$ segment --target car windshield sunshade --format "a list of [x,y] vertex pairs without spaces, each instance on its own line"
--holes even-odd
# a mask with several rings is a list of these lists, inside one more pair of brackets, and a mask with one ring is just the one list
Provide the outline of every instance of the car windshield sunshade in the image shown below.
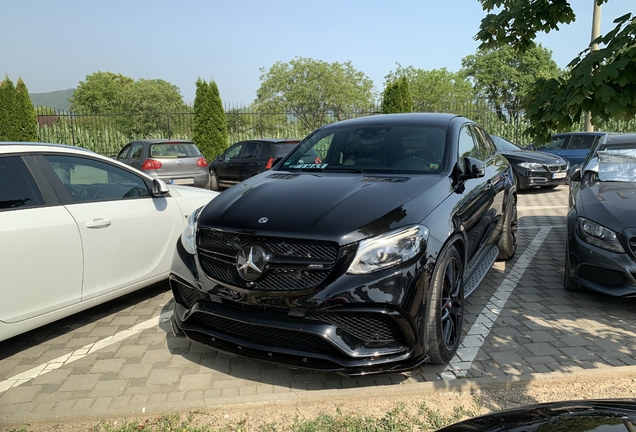
[[622,149],[618,150],[611,150],[599,151],[598,156],[598,177],[600,181],[608,181],[631,182],[636,181],[636,149]]

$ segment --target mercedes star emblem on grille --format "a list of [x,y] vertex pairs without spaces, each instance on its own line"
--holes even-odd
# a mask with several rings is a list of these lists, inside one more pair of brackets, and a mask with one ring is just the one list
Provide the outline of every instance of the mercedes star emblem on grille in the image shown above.
[[237,271],[242,278],[247,281],[254,281],[261,277],[262,274],[265,269],[265,252],[260,246],[246,246],[238,253],[236,264]]

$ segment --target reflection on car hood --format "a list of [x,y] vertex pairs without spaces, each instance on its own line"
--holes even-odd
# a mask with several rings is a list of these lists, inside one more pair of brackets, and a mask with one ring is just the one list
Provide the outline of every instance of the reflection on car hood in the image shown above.
[[500,151],[499,153],[508,158],[514,158],[520,160],[531,162],[535,162],[543,164],[558,164],[565,163],[565,160],[555,155],[543,152],[537,151],[521,150],[516,151]]
[[436,175],[413,175],[391,176],[356,174],[291,173],[270,171],[236,185],[220,194],[200,215],[199,226],[226,227],[241,231],[266,231],[314,238],[339,239],[342,245],[401,226],[418,223],[452,192],[449,179]]
[[616,431],[626,432],[632,430],[636,424],[636,399],[615,399],[613,400],[588,400],[555,402],[531,405],[515,409],[498,412],[466,420],[438,430],[438,432],[483,431],[499,432],[504,431],[549,431],[572,432],[588,431],[593,432],[611,432]]
[[632,182],[594,182],[581,188],[577,202],[577,208],[578,214],[618,232],[622,232],[625,227],[632,227],[636,226],[636,221],[633,216],[636,210],[636,183]]

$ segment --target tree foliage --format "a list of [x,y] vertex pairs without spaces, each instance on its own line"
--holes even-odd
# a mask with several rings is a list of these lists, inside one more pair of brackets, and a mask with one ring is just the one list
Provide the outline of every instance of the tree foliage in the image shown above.
[[[100,71],[87,76],[85,81],[80,82],[70,101],[72,110],[82,114],[126,114],[115,118],[115,122],[122,132],[131,137],[144,137],[159,132],[168,137],[171,131],[169,113],[184,112],[187,108],[183,100],[178,87],[162,79],[140,79],[136,81],[121,74]],[[90,118],[84,121],[90,123]]]
[[20,141],[20,119],[18,116],[18,110],[16,109],[18,102],[18,96],[16,88],[11,79],[6,75],[4,81],[0,85],[0,112],[2,115],[2,120],[0,120],[0,140],[9,141]]
[[[580,120],[582,113],[590,111],[592,124],[597,125],[610,119],[633,119],[636,114],[636,19],[630,12],[614,20],[615,28],[593,41],[601,47],[593,52],[588,45],[568,66],[568,73],[558,78],[539,79],[534,87],[523,101],[526,117],[531,124],[527,131],[538,142],[548,142],[551,132],[568,130]],[[482,21],[476,38],[482,42],[479,48],[493,48],[508,45],[521,53],[533,47],[537,32],[558,30],[560,24],[568,24],[576,19],[569,1],[562,0],[541,0],[529,1],[507,0],[480,0],[484,9],[489,12],[499,8],[499,13],[488,13]],[[599,6],[608,0],[596,0]]]
[[266,112],[293,113],[307,129],[312,130],[332,120],[340,120],[348,117],[353,113],[370,111],[374,107],[373,83],[365,74],[354,69],[351,62],[339,63],[329,63],[309,58],[296,57],[288,63],[278,62],[268,69],[261,68],[261,83],[255,103],[258,108]]
[[381,106],[381,111],[386,114],[391,113],[407,113],[413,111],[413,102],[407,78],[404,75],[395,81],[386,85]]
[[219,92],[218,87],[214,81],[209,83],[199,78],[196,83],[196,91],[194,105],[193,140],[201,150],[206,159],[211,160],[222,153],[228,146],[227,118],[223,107]]
[[28,142],[34,142],[38,141],[38,130],[39,128],[35,111],[26,86],[24,81],[19,77],[16,86],[16,92],[15,105],[17,125],[17,131],[18,135],[16,138],[17,141]]
[[471,84],[462,73],[449,72],[446,68],[430,70],[417,69],[411,66],[405,68],[398,64],[396,70],[389,73],[385,78],[385,83],[393,82],[401,77],[406,77],[413,100],[413,111],[420,112],[432,112],[457,111],[452,105],[459,106],[465,106],[471,104],[474,99],[474,91]]
[[557,78],[560,73],[558,66],[552,59],[552,52],[540,45],[522,52],[516,51],[508,46],[491,49],[480,49],[474,55],[470,55],[462,59],[462,70],[466,76],[473,80],[477,96],[486,100],[496,112],[499,118],[503,121],[516,122],[523,111],[522,100],[533,87],[537,78]]

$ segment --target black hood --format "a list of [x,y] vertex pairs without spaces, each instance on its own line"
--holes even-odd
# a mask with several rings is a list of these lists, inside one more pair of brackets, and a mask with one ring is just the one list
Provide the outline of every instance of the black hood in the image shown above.
[[608,432],[615,431],[626,432],[633,429],[636,419],[636,401],[632,399],[617,400],[590,400],[557,402],[538,404],[494,413],[466,420],[438,430],[438,432],[448,432],[471,431],[477,432],[530,431],[549,431],[572,432],[589,431]]
[[564,159],[556,155],[551,154],[538,151],[519,150],[515,151],[509,151],[507,150],[498,152],[509,160],[514,159],[515,162],[521,162],[525,161],[530,162],[534,162],[544,164],[559,164],[566,163]]
[[[229,226],[238,231],[280,233],[301,237],[335,239],[345,244],[401,226],[418,223],[446,198],[452,191],[449,179],[436,175],[408,175],[394,176],[373,174],[294,173],[269,171],[230,188],[223,192],[208,204],[201,214],[199,220],[200,226],[213,227],[224,227]],[[409,210],[417,203],[417,211]]]
[[630,182],[595,182],[581,189],[577,203],[577,210],[578,214],[600,224],[617,232],[622,232],[624,228],[632,227],[636,227],[636,221],[634,217],[634,211],[636,208],[636,183]]

